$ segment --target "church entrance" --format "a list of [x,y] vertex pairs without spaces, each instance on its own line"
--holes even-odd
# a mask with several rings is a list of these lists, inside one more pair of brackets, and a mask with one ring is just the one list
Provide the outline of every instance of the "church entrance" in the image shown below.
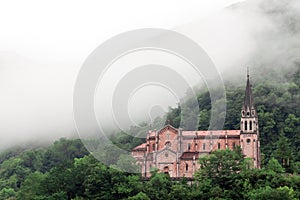
[[164,174],[168,174],[169,176],[169,167],[167,166],[163,168],[165,169],[163,170]]

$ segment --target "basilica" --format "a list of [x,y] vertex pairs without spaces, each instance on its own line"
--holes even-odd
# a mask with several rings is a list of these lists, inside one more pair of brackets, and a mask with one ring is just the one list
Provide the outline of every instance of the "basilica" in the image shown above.
[[159,172],[167,173],[174,178],[183,177],[192,178],[194,174],[200,167],[197,159],[201,156],[210,154],[210,152],[220,149],[224,149],[228,148],[232,150],[236,146],[240,146],[245,157],[251,159],[254,168],[260,168],[260,144],[259,139],[258,116],[254,105],[252,92],[249,77],[248,73],[244,99],[241,111],[240,130],[220,130],[196,131],[198,130],[187,131],[168,125],[157,131],[150,131],[147,133],[146,142],[136,147],[132,150],[132,154],[141,168],[142,175],[145,177],[151,177],[150,169],[157,168]]

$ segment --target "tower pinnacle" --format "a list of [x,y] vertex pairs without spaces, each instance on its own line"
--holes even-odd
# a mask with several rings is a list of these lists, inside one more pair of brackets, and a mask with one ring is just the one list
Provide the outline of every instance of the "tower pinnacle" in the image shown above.
[[[246,86],[244,99],[243,106],[242,110],[246,112],[250,112],[250,111],[255,109],[254,106],[252,91],[251,86],[249,72],[249,68],[247,68],[247,81]],[[249,114],[252,115],[252,112]]]
[[249,67],[247,67],[247,78],[249,78]]

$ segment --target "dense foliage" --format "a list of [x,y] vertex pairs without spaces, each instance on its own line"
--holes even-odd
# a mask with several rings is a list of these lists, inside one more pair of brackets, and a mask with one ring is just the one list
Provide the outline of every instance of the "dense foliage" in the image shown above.
[[[120,171],[102,164],[91,155],[86,152],[78,140],[70,140],[62,139],[46,149],[28,150],[13,155],[10,150],[10,156],[0,164],[0,199],[45,200],[82,199],[187,199],[285,199],[300,199],[300,176],[285,173],[285,170],[277,160],[273,158],[268,161],[267,165],[260,170],[249,168],[248,160],[243,158],[240,147],[233,151],[228,150],[219,150],[214,152],[209,156],[201,157],[199,161],[201,164],[201,169],[197,173],[194,181],[189,182],[185,179],[178,181],[172,181],[169,176],[154,171],[151,180],[144,181],[139,174],[132,174]],[[48,157],[49,151],[63,159],[58,162],[56,157]],[[0,156],[4,157],[8,155],[8,151]],[[64,145],[65,149],[59,148]],[[47,162],[43,159],[47,158]],[[31,161],[32,165],[28,165]]]

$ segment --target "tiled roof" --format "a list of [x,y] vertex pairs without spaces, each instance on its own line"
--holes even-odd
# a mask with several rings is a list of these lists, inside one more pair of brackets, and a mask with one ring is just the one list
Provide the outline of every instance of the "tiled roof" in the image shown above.
[[193,159],[193,157],[194,155],[196,160],[197,159],[199,158],[199,153],[197,152],[184,152],[181,156],[180,158],[183,159]]
[[240,135],[240,130],[210,130],[206,131],[182,131],[182,135],[185,136],[194,136],[198,135],[199,136],[206,136],[211,134],[212,135]]
[[146,145],[148,144],[144,143],[134,148],[133,151],[136,150],[146,150]]
[[159,134],[168,129],[170,129],[168,130],[172,129],[176,132],[179,130],[175,128],[171,125],[169,124],[167,125],[158,131],[158,135]]

